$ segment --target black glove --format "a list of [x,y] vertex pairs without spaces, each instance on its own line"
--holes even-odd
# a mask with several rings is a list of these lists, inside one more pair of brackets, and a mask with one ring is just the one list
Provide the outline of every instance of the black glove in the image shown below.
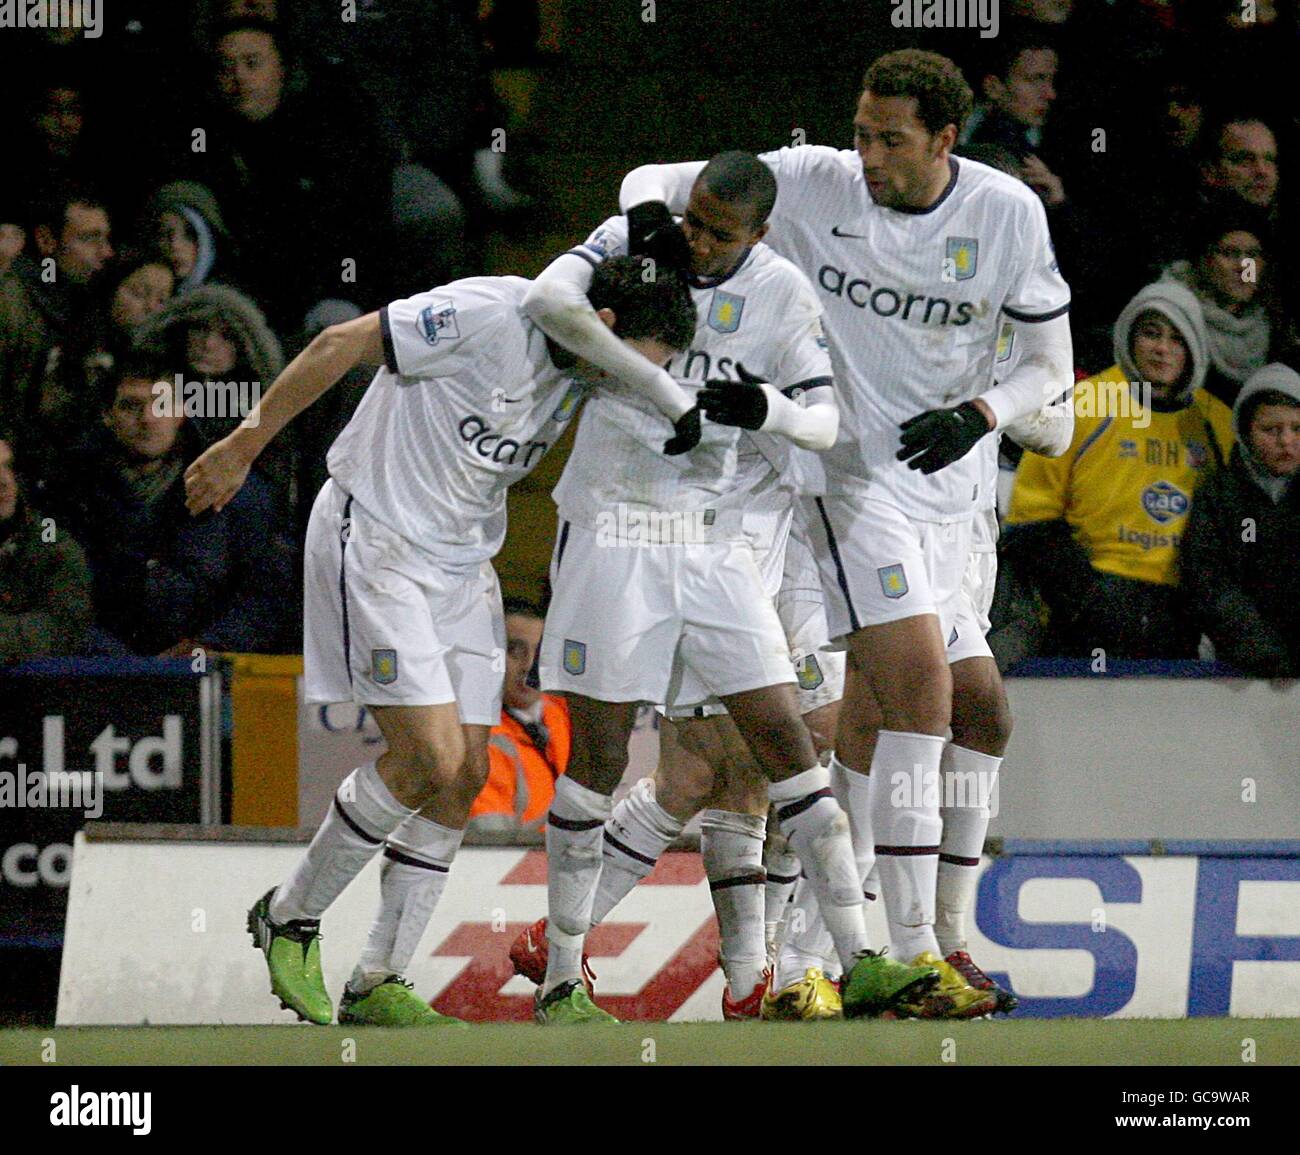
[[676,271],[684,275],[690,273],[692,261],[690,249],[684,233],[674,220],[666,204],[658,201],[650,201],[631,207],[626,214],[629,228],[629,255],[650,257],[659,266]]
[[673,456],[683,454],[694,448],[701,440],[701,424],[700,407],[696,405],[684,413],[674,424],[675,435],[664,443],[663,450],[665,455]]
[[899,461],[907,460],[911,469],[918,469],[928,475],[956,462],[966,455],[989,430],[986,418],[972,400],[953,408],[931,410],[913,417],[900,426],[902,447],[896,456]]
[[760,387],[764,379],[752,375],[737,363],[736,370],[741,381],[709,380],[697,395],[697,403],[707,417],[715,423],[752,430],[759,430],[767,418],[769,405],[767,397]]

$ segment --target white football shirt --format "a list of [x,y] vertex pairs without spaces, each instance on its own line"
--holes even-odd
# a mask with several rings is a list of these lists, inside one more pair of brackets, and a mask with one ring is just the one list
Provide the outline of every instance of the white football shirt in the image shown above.
[[778,177],[779,192],[766,241],[808,275],[824,308],[841,409],[840,433],[835,446],[823,455],[828,491],[855,493],[893,503],[916,519],[942,521],[967,518],[982,504],[984,454],[976,452],[928,477],[896,460],[900,423],[925,411],[957,405],[990,389],[999,330],[1005,316],[1020,322],[1046,321],[1068,311],[1069,291],[1057,268],[1041,201],[1023,182],[977,162],[952,157],[950,182],[939,200],[926,210],[902,211],[876,205],[870,197],[856,151],[801,145],[761,155]]
[[329,474],[373,517],[447,566],[472,571],[499,551],[506,531],[506,489],[535,467],[575,413],[586,389],[551,361],[546,337],[525,315],[520,305],[531,283],[519,277],[473,277],[390,303],[380,313],[385,359],[352,418],[326,455]]
[[[665,457],[661,447],[674,433],[671,423],[652,404],[616,383],[591,394],[579,424],[573,449],[554,494],[561,518],[594,529],[617,523],[610,516],[621,507],[637,514],[698,513],[711,538],[752,535],[766,515],[776,520],[789,512],[791,497],[782,477],[792,446],[786,439],[704,421],[700,444],[685,455]],[[739,380],[737,365],[781,390],[831,375],[831,364],[820,320],[821,308],[804,274],[765,245],[754,246],[733,274],[692,290],[698,324],[689,350],[673,358],[667,369],[692,397],[709,380]],[[626,217],[611,217],[571,252],[594,265],[627,252]]]

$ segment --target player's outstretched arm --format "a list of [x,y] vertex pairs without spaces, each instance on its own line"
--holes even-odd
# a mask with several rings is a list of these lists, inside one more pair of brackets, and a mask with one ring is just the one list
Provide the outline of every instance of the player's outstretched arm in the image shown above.
[[193,516],[209,508],[219,511],[238,493],[258,455],[290,420],[330,389],[349,370],[361,363],[382,364],[384,357],[379,312],[375,312],[324,330],[286,367],[244,421],[226,437],[213,444],[189,466],[185,474],[186,506]]
[[661,202],[667,205],[670,212],[678,214],[684,212],[694,183],[705,166],[705,161],[691,161],[673,164],[639,166],[625,177],[620,188],[620,206],[623,212],[647,202]]
[[[705,416],[715,423],[734,426],[784,437],[802,448],[818,451],[828,449],[834,444],[839,428],[838,403],[829,378],[815,379],[781,391],[738,366],[739,382],[709,381],[698,396],[698,402]],[[787,395],[797,392],[797,397]]]
[[567,252],[554,260],[536,279],[523,301],[524,311],[550,338],[577,356],[590,362],[646,397],[674,424],[693,407],[690,397],[663,367],[655,364],[619,339],[602,321],[587,299],[593,272],[592,266],[579,257]]

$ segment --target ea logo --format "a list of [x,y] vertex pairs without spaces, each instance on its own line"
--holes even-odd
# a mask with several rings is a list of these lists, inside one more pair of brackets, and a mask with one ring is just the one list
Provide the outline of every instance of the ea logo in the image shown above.
[[1142,498],[1143,508],[1150,517],[1159,524],[1164,525],[1186,514],[1190,505],[1190,498],[1170,482],[1160,481],[1149,486],[1143,491]]

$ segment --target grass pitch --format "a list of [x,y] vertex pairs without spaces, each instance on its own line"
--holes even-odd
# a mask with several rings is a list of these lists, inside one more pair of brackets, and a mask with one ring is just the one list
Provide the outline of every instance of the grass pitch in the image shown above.
[[[1241,1065],[1252,1040],[1256,1065],[1300,1065],[1300,1022],[1286,1019],[1219,1019],[1155,1020],[1015,1019],[989,1022],[839,1022],[812,1024],[632,1023],[610,1026],[543,1028],[521,1023],[418,1029],[269,1026],[82,1027],[0,1030],[0,1066],[55,1062],[61,1065],[387,1065],[700,1065],[835,1064],[1005,1066],[1082,1065]],[[53,1040],[56,1056],[49,1057],[49,1040]]]

